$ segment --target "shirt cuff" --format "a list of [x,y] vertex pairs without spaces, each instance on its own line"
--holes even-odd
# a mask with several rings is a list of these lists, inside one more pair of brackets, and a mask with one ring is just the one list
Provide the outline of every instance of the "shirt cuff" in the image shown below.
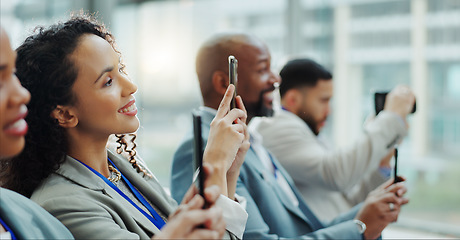
[[391,115],[398,119],[398,122],[405,128],[407,128],[406,124],[404,120],[400,115],[390,111],[385,111],[386,113]]
[[[242,239],[246,224],[248,215],[245,209],[246,203],[246,199],[240,196],[235,195],[235,197],[240,203],[236,202],[221,194],[216,202],[216,206],[220,207],[223,211],[223,217],[227,224],[226,229],[240,239]],[[244,208],[243,205],[240,199],[244,202]]]
[[235,193],[234,196],[236,200],[242,208],[246,210],[247,206],[247,202],[246,198]]
[[379,171],[382,176],[386,179],[390,177],[391,176],[392,168],[390,167],[379,167]]

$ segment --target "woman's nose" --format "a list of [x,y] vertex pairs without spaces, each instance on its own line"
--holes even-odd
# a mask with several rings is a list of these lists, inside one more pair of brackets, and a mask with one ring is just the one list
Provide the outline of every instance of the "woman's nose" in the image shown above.
[[123,86],[123,91],[124,95],[130,95],[136,93],[138,89],[137,85],[129,79],[129,77],[125,75],[122,76]]
[[31,96],[29,91],[22,86],[18,78],[13,74],[12,79],[13,77],[12,82],[11,97],[8,103],[12,106],[20,105],[23,104],[27,104],[30,100]]

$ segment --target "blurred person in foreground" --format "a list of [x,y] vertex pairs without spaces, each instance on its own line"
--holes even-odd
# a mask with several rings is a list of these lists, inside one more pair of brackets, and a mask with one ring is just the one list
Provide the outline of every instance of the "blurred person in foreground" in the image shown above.
[[394,151],[395,144],[400,142],[407,134],[408,128],[406,118],[412,109],[415,99],[411,90],[404,86],[398,86],[388,94],[384,110],[365,125],[363,134],[346,148],[334,150],[328,148],[318,135],[325,124],[330,111],[329,101],[333,96],[333,87],[332,74],[322,66],[310,59],[297,59],[289,61],[282,69],[280,75],[282,80],[280,86],[281,103],[282,109],[275,112],[274,117],[260,119],[256,126],[257,131],[263,138],[263,145],[277,158],[293,179],[295,184],[314,213],[322,220],[330,220],[364,200],[368,193],[390,178],[391,169],[390,161]]
[[[393,184],[389,181],[369,194],[363,205],[359,206],[327,223],[319,220],[306,204],[294,184],[290,176],[279,163],[261,144],[255,135],[251,134],[250,147],[240,171],[236,192],[247,199],[248,220],[244,235],[245,239],[277,239],[282,238],[305,239],[359,239],[363,237],[367,239],[378,238],[385,227],[391,222],[396,221],[401,206],[409,201],[403,197],[406,189],[403,183]],[[221,33],[213,36],[202,45],[198,52],[196,60],[196,68],[204,104],[200,109],[203,121],[202,126],[205,135],[213,125],[210,120],[216,115],[216,110],[219,106],[219,100],[223,95],[229,83],[228,74],[228,55],[234,55],[238,61],[238,71],[237,92],[244,100],[248,116],[248,123],[255,116],[269,116],[273,113],[272,105],[274,84],[279,82],[279,76],[271,71],[271,57],[268,49],[264,42],[251,35],[240,33]],[[171,188],[173,197],[177,200],[182,199],[188,186],[192,181],[193,169],[193,136],[190,131],[174,155],[172,171]]]
[[[115,40],[109,31],[92,17],[84,14],[78,14],[67,21],[58,23],[46,28],[37,28],[36,32],[27,38],[17,50],[17,74],[21,82],[31,93],[27,121],[31,126],[26,138],[26,145],[22,153],[12,158],[4,182],[7,187],[31,198],[62,222],[76,238],[81,239],[174,239],[219,239],[224,236],[241,238],[247,216],[245,210],[232,199],[228,198],[227,185],[236,185],[236,181],[229,184],[217,169],[224,169],[233,162],[238,151],[245,153],[246,149],[240,148],[245,138],[245,111],[240,109],[228,110],[234,87],[229,87],[215,121],[219,123],[211,131],[210,135],[214,140],[207,143],[203,159],[208,174],[204,198],[200,196],[194,184],[190,187],[186,196],[180,205],[167,194],[153,175],[136,155],[134,138],[130,138],[128,134],[136,131],[140,125],[137,115],[134,94],[138,89],[125,72],[120,52],[116,49]],[[115,154],[105,148],[111,134],[118,134],[119,151]],[[120,155],[123,151],[128,152],[129,160]],[[206,198],[209,208],[203,209]],[[230,226],[225,222],[233,222]]]
[[[9,158],[20,153],[24,147],[25,143],[24,137],[28,129],[28,125],[24,119],[28,111],[26,105],[30,99],[30,94],[26,89],[22,87],[18,79],[15,74],[15,66],[16,54],[12,49],[7,34],[0,25],[0,124],[1,128],[0,133],[0,148],[1,174],[4,174],[3,169],[9,166],[3,164]],[[0,239],[73,239],[71,234],[64,226],[64,225],[34,202],[17,193],[0,187]]]

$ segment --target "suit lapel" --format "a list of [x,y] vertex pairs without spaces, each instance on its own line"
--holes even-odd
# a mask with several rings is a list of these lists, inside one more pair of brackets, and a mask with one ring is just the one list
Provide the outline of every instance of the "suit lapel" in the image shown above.
[[153,234],[157,234],[161,231],[136,208],[123,197],[113,189],[110,187],[108,185],[106,189],[105,187],[105,193],[109,196],[115,201],[123,206],[126,211],[130,213],[130,216],[146,231],[150,231],[152,235]]
[[142,173],[136,173],[131,166],[127,160],[120,157],[108,151],[108,154],[110,158],[116,165],[126,178],[151,202],[158,208],[168,216],[170,215],[177,205],[175,201],[169,197],[159,183],[153,178],[147,181],[142,177]]
[[201,109],[200,112],[200,114],[202,118],[202,123],[203,137],[207,139],[208,137],[210,126],[211,123],[215,116],[215,115],[207,111]]
[[[57,173],[83,187],[99,192],[108,196],[113,199],[115,203],[122,205],[125,210],[129,212],[133,219],[147,231],[149,231],[153,234],[157,234],[161,231],[136,208],[123,197],[108,185],[99,177],[90,170],[76,160],[69,156],[67,156],[65,161],[56,172]],[[153,203],[161,205],[160,209],[169,215],[172,209],[164,206],[163,207],[165,201],[153,192],[157,192],[153,188],[149,189],[149,185],[144,184],[146,181],[134,171],[127,170],[127,166],[131,167],[127,161],[121,159],[110,152],[108,152],[109,156],[111,159],[119,169],[128,179],[130,181]],[[153,194],[156,197],[152,197]]]
[[[277,182],[274,176],[270,172],[265,170],[265,168],[259,166],[263,166],[263,163],[262,163],[252,147],[251,147],[247,154],[246,159],[256,159],[258,162],[244,162],[257,171],[264,180],[270,185],[272,189],[283,204],[288,210],[299,217],[305,221],[310,225],[312,225],[309,220],[309,216],[307,216],[296,206],[292,202],[286,194],[281,188]],[[286,179],[289,182],[288,178],[285,177],[287,176],[282,170],[281,173]],[[275,166],[280,170],[280,166],[274,161]],[[297,197],[300,203],[302,200]],[[292,186],[290,184],[291,188],[292,190]]]
[[[323,228],[323,225],[305,203],[302,196],[300,194],[294,184],[292,179],[278,161],[274,158],[271,159],[280,172],[285,178],[291,189],[295,195],[298,200],[299,204],[298,208],[294,206],[294,209],[297,211],[301,210],[303,214],[300,214],[300,216],[303,216],[307,218],[307,219],[304,218],[310,225],[315,230]],[[285,197],[289,202],[291,201]]]

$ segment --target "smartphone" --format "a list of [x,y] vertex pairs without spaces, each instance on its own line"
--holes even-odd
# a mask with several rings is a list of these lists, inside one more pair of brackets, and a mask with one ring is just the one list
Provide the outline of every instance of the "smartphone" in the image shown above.
[[393,184],[394,183],[402,182],[404,180],[399,176],[398,175],[398,150],[396,147],[394,150],[394,180]]
[[[385,100],[387,95],[389,92],[375,92],[374,94],[374,98],[375,112],[377,116],[379,112],[383,110],[385,104]],[[414,102],[413,108],[411,112],[411,113],[415,113],[416,109],[416,103]]]
[[[195,174],[197,174],[196,180],[195,182],[198,189],[200,195],[205,199],[204,196],[204,185],[205,177],[203,167],[203,143],[202,136],[201,121],[201,117],[199,113],[195,111],[192,113],[193,117],[194,140],[194,156]],[[202,207],[205,208],[206,204]]]
[[230,109],[232,109],[236,107],[236,104],[235,99],[237,95],[236,90],[237,78],[237,74],[238,62],[236,58],[232,55],[231,54],[228,58],[229,68],[229,84],[233,84],[235,86],[235,90],[232,98],[231,103]]

